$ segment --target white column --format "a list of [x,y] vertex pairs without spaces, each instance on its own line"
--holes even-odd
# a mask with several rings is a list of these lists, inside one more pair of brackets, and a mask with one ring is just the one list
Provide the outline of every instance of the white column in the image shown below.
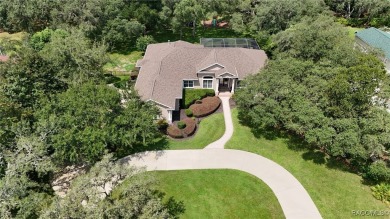
[[171,124],[172,122],[172,113],[173,111],[172,110],[168,110],[168,116],[167,120],[168,118],[168,123]]
[[216,82],[215,91],[215,95],[218,96],[219,92],[219,79],[218,78],[214,78],[217,80],[215,80]]
[[235,90],[235,80],[237,80],[233,78],[232,85],[231,93],[233,94]]

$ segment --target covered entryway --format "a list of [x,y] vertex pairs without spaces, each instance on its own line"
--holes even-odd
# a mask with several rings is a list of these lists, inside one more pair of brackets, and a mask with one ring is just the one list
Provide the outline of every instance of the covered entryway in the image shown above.
[[234,93],[236,83],[237,79],[235,78],[228,77],[225,77],[221,78],[217,78],[218,82],[218,87],[217,91],[220,92],[229,92]]

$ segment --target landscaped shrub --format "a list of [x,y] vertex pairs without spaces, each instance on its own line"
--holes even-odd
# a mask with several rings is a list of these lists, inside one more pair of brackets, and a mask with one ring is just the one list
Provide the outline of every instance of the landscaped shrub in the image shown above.
[[389,203],[390,201],[390,184],[382,183],[381,184],[371,187],[372,192],[374,197],[379,200],[384,201],[382,202]]
[[136,44],[137,49],[141,51],[145,51],[148,45],[151,44],[156,43],[156,42],[152,36],[144,35],[146,36],[142,36],[137,39]]
[[182,108],[184,108],[186,109],[197,100],[199,100],[205,97],[210,96],[215,96],[215,91],[211,89],[184,89],[183,91]]
[[192,117],[193,115],[193,113],[191,109],[185,109],[185,113],[188,117]]
[[186,126],[183,130],[184,136],[189,136],[193,135],[196,129],[196,123],[194,119],[190,118],[185,118],[187,119],[182,120],[186,125]]
[[170,125],[167,129],[167,133],[170,137],[175,138],[181,138],[183,137],[182,130],[181,130],[174,125]]
[[161,119],[157,121],[157,125],[159,130],[163,131],[167,129],[169,125],[168,123],[165,119]]
[[386,162],[381,160],[380,160],[371,164],[368,168],[365,174],[365,178],[372,180],[376,182],[390,182],[390,168],[388,168]]
[[211,114],[216,111],[219,107],[221,103],[221,100],[217,97],[207,97],[203,99],[201,104],[194,104],[190,106],[190,108],[192,111],[194,116],[197,117],[203,117]]
[[184,129],[186,127],[186,123],[182,121],[179,121],[177,124],[178,128],[180,129]]

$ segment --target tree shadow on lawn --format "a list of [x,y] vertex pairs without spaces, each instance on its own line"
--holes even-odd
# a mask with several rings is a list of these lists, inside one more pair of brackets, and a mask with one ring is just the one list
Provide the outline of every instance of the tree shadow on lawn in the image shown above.
[[[179,218],[179,214],[180,215],[184,213],[186,209],[183,201],[176,201],[174,197],[172,196],[165,201],[164,202],[165,208],[166,206],[168,211],[173,217],[174,218]],[[167,194],[158,190],[155,190],[154,192],[160,199],[164,199],[164,198],[166,195]]]
[[162,136],[158,136],[154,142],[147,145],[137,145],[130,149],[124,150],[119,150],[115,152],[116,157],[120,158],[124,157],[138,153],[149,151],[158,151],[165,150],[169,148],[169,143],[166,137]]
[[299,152],[302,152],[301,157],[307,161],[311,161],[316,164],[321,165],[326,165],[326,167],[356,174],[357,170],[353,168],[353,166],[348,165],[341,159],[334,157],[328,155],[316,147],[305,142],[303,138],[287,132],[283,130],[279,130],[272,128],[265,129],[257,127],[253,127],[248,120],[245,120],[245,115],[239,115],[239,120],[240,124],[244,126],[249,127],[253,135],[258,139],[263,138],[267,140],[272,141],[280,139],[286,144],[288,149]]

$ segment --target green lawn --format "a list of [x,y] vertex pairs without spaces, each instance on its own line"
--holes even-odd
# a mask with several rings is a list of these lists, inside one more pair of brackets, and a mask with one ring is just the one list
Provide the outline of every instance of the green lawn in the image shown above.
[[350,27],[348,25],[347,29],[348,28],[349,35],[353,40],[355,37],[355,32],[357,32],[365,28]]
[[285,137],[275,137],[271,140],[261,137],[261,133],[253,134],[249,128],[240,124],[237,117],[238,112],[235,108],[233,112],[234,133],[232,139],[227,143],[226,148],[243,150],[258,154],[268,158],[276,162],[285,168],[295,176],[302,184],[309,193],[324,218],[352,218],[352,210],[389,210],[385,204],[375,199],[372,195],[369,186],[362,184],[361,177],[353,173],[343,170],[344,168],[338,162],[330,160],[326,163],[327,157],[324,157],[322,153],[318,151],[310,151],[301,147],[296,141],[294,142]]
[[126,54],[115,53],[109,54],[110,61],[104,66],[104,69],[108,71],[117,72],[121,72],[126,71],[130,72],[134,68],[136,61],[142,57],[142,52],[138,51],[132,51]]
[[201,149],[205,147],[209,144],[219,139],[224,134],[225,130],[225,125],[224,120],[223,113],[216,113],[212,115],[201,120],[199,127],[197,131],[194,136],[188,139],[182,140],[167,139],[167,141],[162,141],[160,138],[158,142],[155,146],[157,148],[164,148],[173,150],[184,149]]
[[209,218],[284,218],[282,210],[275,196],[271,190],[265,183],[253,176],[244,172],[233,170],[186,170],[184,171],[161,171],[148,173],[155,177],[157,181],[156,189],[165,193],[165,200],[172,196],[176,201],[180,201],[184,202],[185,212],[180,218],[200,218],[204,219]]

